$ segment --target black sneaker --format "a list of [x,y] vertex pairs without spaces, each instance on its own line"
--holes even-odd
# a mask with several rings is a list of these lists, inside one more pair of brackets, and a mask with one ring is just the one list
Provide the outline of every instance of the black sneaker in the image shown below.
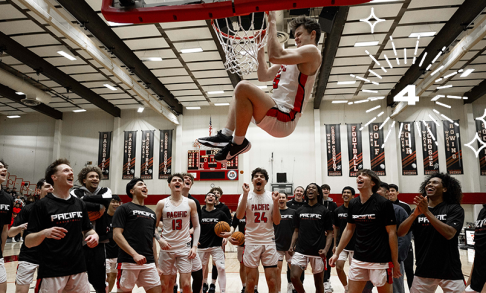
[[202,293],[203,291],[203,293],[207,293],[208,289],[208,287],[207,283],[203,283]]
[[215,293],[215,288],[216,290],[215,285],[216,284],[210,284],[209,290],[208,293]]
[[241,293],[246,293],[246,287],[243,287],[241,291]]
[[232,160],[232,159],[241,154],[248,152],[251,148],[251,143],[245,138],[242,144],[238,145],[232,142],[228,144],[214,156],[215,160],[219,162],[224,162]]
[[233,137],[224,135],[221,130],[220,131],[219,130],[215,136],[214,136],[199,138],[196,140],[200,143],[205,146],[213,148],[223,148],[231,142]]
[[173,289],[173,293],[177,293],[178,291],[178,285],[176,285],[178,284],[174,285]]
[[254,293],[258,293],[258,291],[255,287],[254,292]]

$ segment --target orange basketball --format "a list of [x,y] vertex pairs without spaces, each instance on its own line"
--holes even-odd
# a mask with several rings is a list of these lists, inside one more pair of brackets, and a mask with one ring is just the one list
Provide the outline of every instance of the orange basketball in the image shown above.
[[221,237],[219,233],[228,232],[230,231],[230,227],[228,223],[224,221],[220,221],[215,225],[214,230],[216,234],[217,235]]
[[238,241],[238,245],[243,245],[243,244],[245,241],[245,236],[242,232],[236,231],[238,232],[234,232],[231,237],[237,240]]
[[91,222],[95,221],[101,217],[101,213],[98,211],[88,211],[88,215]]

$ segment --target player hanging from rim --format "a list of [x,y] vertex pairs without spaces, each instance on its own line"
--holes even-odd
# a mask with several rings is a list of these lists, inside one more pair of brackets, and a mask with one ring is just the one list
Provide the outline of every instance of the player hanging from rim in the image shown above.
[[326,266],[323,260],[331,246],[333,234],[332,227],[332,218],[331,213],[323,204],[323,195],[322,190],[316,183],[312,183],[307,186],[304,195],[306,202],[303,206],[296,211],[295,220],[295,229],[292,237],[291,252],[295,252],[292,258],[291,273],[291,279],[295,289],[299,293],[305,293],[303,285],[299,278],[304,270],[305,271],[309,262],[311,263],[312,270],[316,292],[320,293],[324,292],[323,274]]
[[[210,293],[215,293],[215,287],[216,281],[218,277],[218,273],[217,266],[212,258],[212,266],[213,264],[211,275],[212,279],[211,284],[208,288],[207,279],[209,274],[208,265],[207,263],[205,267],[203,266],[203,280],[203,293],[209,292]],[[214,194],[216,198],[215,204],[215,208],[223,211],[230,220],[232,217],[229,209],[224,203],[220,202],[221,196],[222,198],[223,192],[220,187],[213,187],[209,192]],[[225,246],[228,240],[225,238],[222,243],[223,252],[225,252]]]
[[206,268],[203,272],[203,275],[207,275],[207,267],[209,262],[209,257],[212,256],[218,271],[220,290],[221,293],[226,293],[225,256],[222,247],[223,238],[231,237],[231,232],[224,232],[216,236],[214,228],[217,223],[222,221],[229,223],[230,220],[222,210],[215,208],[216,197],[213,193],[209,192],[206,194],[205,201],[206,205],[202,207],[201,230],[201,235],[198,248],[198,253],[201,260],[203,268]]
[[116,211],[113,217],[112,228],[113,226],[113,238],[119,247],[118,262],[118,279],[117,286],[118,292],[132,292],[134,286],[143,287],[146,292],[151,293],[158,293],[162,292],[160,280],[161,268],[157,264],[156,232],[156,215],[150,208],[146,207],[144,201],[148,196],[148,190],[144,182],[141,178],[133,178],[126,186],[126,193],[133,200],[121,206]]
[[301,186],[297,186],[294,190],[294,198],[287,202],[287,206],[292,209],[296,210],[301,207],[304,203],[303,196],[304,192],[304,188]]
[[[279,193],[279,198],[278,202],[281,220],[279,225],[274,225],[275,235],[275,241],[278,255],[279,255],[278,263],[277,278],[276,282],[279,289],[278,291],[281,292],[281,273],[283,264],[284,257],[288,265],[292,264],[291,263],[292,256],[289,250],[291,245],[293,232],[295,227],[294,223],[296,212],[295,210],[287,207],[288,194],[284,193]],[[289,275],[287,275],[288,279],[287,291],[292,290],[293,288]]]
[[[343,205],[339,207],[335,210],[333,214],[334,220],[333,226],[334,234],[334,242],[333,253],[335,253],[336,247],[339,243],[343,232],[346,228],[348,215],[349,203],[355,196],[355,189],[349,186],[343,187],[342,193]],[[348,285],[346,273],[344,271],[344,266],[347,259],[351,265],[354,253],[355,239],[355,234],[353,234],[352,238],[340,254],[338,259],[336,263],[336,270],[339,278],[341,282],[344,287],[346,293],[348,292]]]
[[[38,253],[37,248],[27,248],[24,241],[22,244],[19,255],[17,270],[17,274],[15,282],[16,286],[16,293],[27,293],[32,282],[35,272],[39,266]],[[26,229],[32,209],[35,205],[33,203],[25,206],[15,219],[14,223],[8,232],[8,237],[13,237]],[[41,179],[36,183],[36,188],[39,192],[39,199],[44,198],[48,193],[52,193],[54,190],[51,184],[47,183],[45,179]],[[24,238],[25,240],[25,233]]]
[[[185,292],[191,292],[191,287],[190,283],[192,267],[192,261],[197,255],[197,246],[200,236],[200,231],[199,220],[196,203],[192,200],[182,195],[185,184],[184,175],[176,173],[168,177],[168,184],[171,191],[171,196],[159,201],[156,207],[157,223],[163,222],[163,227],[162,236],[158,241],[161,247],[159,259],[159,265],[162,270],[162,292],[169,293],[173,290],[175,278],[178,271],[180,275],[181,289]],[[191,240],[190,231],[190,221],[194,228],[193,238]]]
[[[242,283],[242,288],[241,293],[246,293],[246,279],[247,281],[246,273],[246,269],[243,262],[243,259],[245,243],[240,245],[236,238],[231,237],[227,240],[231,243],[237,247],[237,259],[240,265],[239,270],[240,279]],[[230,232],[233,233],[238,227],[238,231],[245,234],[246,222],[246,216],[241,219],[238,219],[235,213],[232,219],[231,230]],[[258,293],[259,274],[257,274],[255,283],[254,292]]]
[[253,293],[257,278],[259,262],[262,262],[264,269],[268,287],[270,293],[277,293],[276,275],[277,271],[278,257],[275,240],[273,224],[279,225],[281,219],[278,204],[278,192],[274,191],[273,193],[264,189],[268,181],[268,174],[265,169],[257,168],[252,171],[252,177],[253,191],[250,191],[250,186],[246,183],[243,184],[243,193],[240,197],[236,213],[236,216],[240,219],[246,216],[245,252],[243,256],[243,261],[246,268],[247,284],[246,289],[248,293]]
[[268,12],[268,27],[266,33],[268,37],[267,49],[269,60],[273,65],[269,68],[266,62],[264,48],[260,49],[258,53],[258,66],[257,73],[259,81],[264,82],[273,81],[273,93],[271,97],[249,81],[240,81],[235,89],[234,100],[230,108],[225,129],[218,131],[216,136],[200,138],[198,140],[202,145],[223,149],[214,156],[216,161],[228,161],[237,156],[250,150],[251,144],[245,137],[249,125],[252,121],[259,127],[274,137],[286,137],[293,132],[312,92],[317,73],[321,64],[321,53],[317,47],[321,34],[320,26],[314,19],[307,17],[300,17],[292,21],[291,25],[297,48],[296,50],[284,49],[278,41],[276,26],[276,12]]
[[[357,172],[357,187],[360,192],[359,196],[351,200],[348,211],[348,223],[343,233],[339,244],[329,263],[334,266],[340,254],[350,241],[354,233],[356,233],[355,249],[352,263],[349,270],[348,292],[353,293],[361,293],[366,285],[367,281],[371,281],[377,288],[379,293],[391,293],[393,288],[392,285],[392,277],[397,278],[400,276],[400,266],[398,262],[398,248],[396,230],[396,220],[392,202],[375,193],[380,188],[380,180],[376,173],[368,169],[364,169]],[[393,264],[393,268],[389,267]]]
[[461,183],[455,178],[445,173],[436,173],[427,177],[420,187],[421,195],[414,197],[414,202],[417,206],[410,216],[401,224],[398,230],[398,236],[405,235],[410,229],[413,233],[416,251],[416,269],[414,279],[410,293],[424,293],[435,292],[439,285],[445,292],[462,292],[465,288],[458,246],[458,238],[464,222],[464,211],[460,204],[462,197]]
[[475,256],[473,266],[472,266],[470,275],[467,282],[467,289],[462,293],[486,293],[486,204],[483,204],[483,207],[479,213],[477,219],[475,223],[475,232],[474,237],[475,245]]
[[3,252],[7,238],[8,230],[8,225],[11,223],[13,207],[13,200],[12,196],[5,191],[2,186],[3,182],[7,181],[7,173],[8,165],[2,160],[0,160],[0,203],[4,204],[4,208],[0,212],[0,226],[2,229],[0,246],[1,244],[0,259],[0,292],[5,293],[7,290],[7,277],[4,262],[3,256]]
[[82,200],[70,195],[69,190],[73,187],[74,175],[69,161],[65,159],[57,159],[46,168],[45,180],[54,187],[54,191],[35,203],[30,215],[24,244],[29,248],[38,247],[39,265],[37,282],[35,291],[40,293],[61,292],[89,293],[90,289],[82,244],[84,239],[89,247],[98,246],[98,236],[92,228],[85,204]]
[[112,195],[112,200],[111,198],[110,204],[106,212],[102,217],[102,221],[103,225],[108,232],[105,236],[100,237],[100,240],[105,237],[109,241],[105,244],[106,256],[106,274],[107,276],[106,281],[108,284],[108,292],[111,292],[114,286],[116,279],[118,271],[117,270],[117,260],[119,252],[119,248],[113,238],[113,228],[112,224],[114,215],[117,209],[121,205],[121,200],[118,195]]
[[[110,203],[112,197],[112,193],[110,189],[106,187],[100,187],[99,184],[102,177],[102,172],[100,168],[96,166],[86,166],[78,174],[78,181],[82,186],[79,188],[75,188],[69,193],[85,201],[86,207],[88,212],[100,212],[102,217]],[[108,242],[106,226],[105,228],[100,218],[92,222],[94,228],[100,238],[100,242],[95,248],[90,248],[84,244],[83,246],[87,267],[88,279],[91,284],[97,293],[104,293],[106,290],[106,265],[105,244]]]

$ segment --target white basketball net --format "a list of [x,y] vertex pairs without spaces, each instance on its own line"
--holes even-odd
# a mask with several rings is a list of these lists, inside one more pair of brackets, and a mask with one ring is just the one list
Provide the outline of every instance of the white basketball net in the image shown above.
[[264,29],[265,19],[262,23],[262,27],[259,29],[254,29],[254,13],[252,13],[250,29],[246,30],[241,26],[241,17],[238,16],[238,22],[233,23],[227,18],[225,19],[228,32],[228,34],[222,32],[217,21],[212,22],[213,27],[218,37],[218,39],[226,55],[225,68],[232,73],[237,74],[241,76],[248,75],[257,70],[258,64],[258,50],[266,45],[267,41],[267,36]]

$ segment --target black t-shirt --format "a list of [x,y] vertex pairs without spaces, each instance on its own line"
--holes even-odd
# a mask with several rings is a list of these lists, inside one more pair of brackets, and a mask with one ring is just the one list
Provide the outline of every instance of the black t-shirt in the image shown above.
[[295,201],[295,199],[293,199],[287,202],[287,207],[291,208],[292,209],[296,210],[303,206],[304,202],[305,201],[299,202]]
[[355,224],[355,233],[356,239],[354,253],[354,258],[360,261],[375,263],[387,263],[392,261],[389,243],[389,237],[385,226],[396,225],[396,218],[392,202],[375,193],[363,204],[361,202],[361,196],[356,197],[350,201],[348,212],[348,223]]
[[[232,220],[231,226],[236,230],[237,226],[238,227],[238,231],[243,233],[244,234],[245,234],[246,222],[246,216],[241,219],[239,219],[236,217],[236,213],[235,213]],[[242,247],[244,247],[244,242],[243,244],[239,246]]]
[[[19,261],[24,261],[36,264],[39,264],[38,257],[37,247],[28,248],[25,244],[25,241],[22,244],[19,255]],[[34,206],[34,204],[30,204],[26,206],[25,206],[14,220],[13,226],[16,227],[25,223],[28,223],[30,216],[32,210]],[[24,240],[25,240],[26,233],[25,232],[23,236]]]
[[[150,208],[129,202],[118,207],[113,217],[113,228],[124,228],[123,235],[130,246],[139,254],[145,256],[147,263],[154,263],[153,245],[153,241],[156,225],[156,215]],[[118,259],[118,263],[135,263],[132,256],[126,253],[123,249],[119,249]]]
[[64,228],[68,231],[65,237],[59,240],[47,238],[38,246],[38,259],[39,265],[38,278],[44,278],[66,276],[82,273],[86,271],[86,264],[82,247],[83,235],[82,231],[87,231],[92,229],[86,208],[85,203],[79,199],[72,196],[67,200],[55,197],[50,192],[42,199],[36,202],[32,209],[26,232],[26,236],[31,233],[36,233],[49,228],[56,227],[60,227]]
[[[0,228],[2,228],[3,230],[4,225],[8,225],[11,223],[13,207],[13,200],[12,196],[8,194],[2,189],[0,189]],[[0,258],[3,258],[3,254],[0,249]],[[1,241],[1,237],[0,240],[0,245],[2,245]],[[1,185],[0,188],[2,188]]]
[[201,235],[198,248],[221,247],[223,238],[222,238],[215,234],[214,228],[217,223],[221,221],[225,221],[229,224],[230,219],[226,215],[221,209],[214,209],[211,211],[207,211],[204,205],[202,209],[201,230]]
[[[105,231],[104,237],[99,234],[100,236],[100,242],[108,240],[109,241],[105,244],[106,258],[116,258],[118,257],[119,249],[118,245],[116,243],[113,239],[113,230],[112,225],[113,217],[115,216],[110,216],[109,214],[105,212],[101,218],[97,221],[96,226],[96,231],[98,231],[98,229],[104,229]],[[102,225],[98,226],[99,222]]]
[[484,205],[478,216],[476,223],[475,234],[474,238],[475,242],[475,253],[474,266],[471,278],[471,288],[475,291],[480,292],[484,286],[486,282],[486,205]]
[[395,204],[401,207],[406,211],[408,215],[410,215],[412,210],[411,209],[409,205],[409,204],[406,203],[397,199],[396,201],[393,201],[393,204]]
[[[340,240],[343,233],[346,227],[347,223],[348,211],[349,209],[342,205],[335,210],[333,215],[334,219],[333,223],[339,230],[337,237],[337,241],[336,246],[339,245]],[[356,237],[354,233],[353,236],[344,249],[347,250],[354,251]]]
[[215,205],[215,208],[218,209],[222,210],[224,212],[228,219],[229,219],[233,218],[231,217],[231,213],[229,209],[224,203],[221,202],[217,205]]
[[295,229],[295,220],[296,210],[289,208],[285,209],[280,209],[281,220],[279,225],[274,225],[275,237],[276,247],[277,251],[289,251],[291,243],[293,234]]
[[306,203],[296,211],[295,220],[295,228],[299,228],[297,244],[295,251],[305,255],[314,256],[319,256],[318,250],[325,248],[326,242],[326,231],[331,230],[332,232],[332,217],[331,212],[320,203],[311,206]]
[[[199,221],[201,224],[201,219],[202,213],[201,206],[198,200],[193,197],[192,197],[189,193],[188,198],[194,200],[195,204],[196,204],[197,210]],[[192,225],[192,221],[190,221],[190,228],[194,227]]]
[[429,211],[438,219],[442,222],[456,229],[457,232],[451,240],[448,240],[437,231],[430,223],[426,216],[422,214],[417,217],[411,227],[414,237],[416,253],[416,268],[415,275],[424,278],[431,278],[451,280],[462,280],[463,277],[458,246],[458,237],[463,225],[464,219],[464,209],[458,204],[449,204],[442,202],[433,208],[429,207]]

